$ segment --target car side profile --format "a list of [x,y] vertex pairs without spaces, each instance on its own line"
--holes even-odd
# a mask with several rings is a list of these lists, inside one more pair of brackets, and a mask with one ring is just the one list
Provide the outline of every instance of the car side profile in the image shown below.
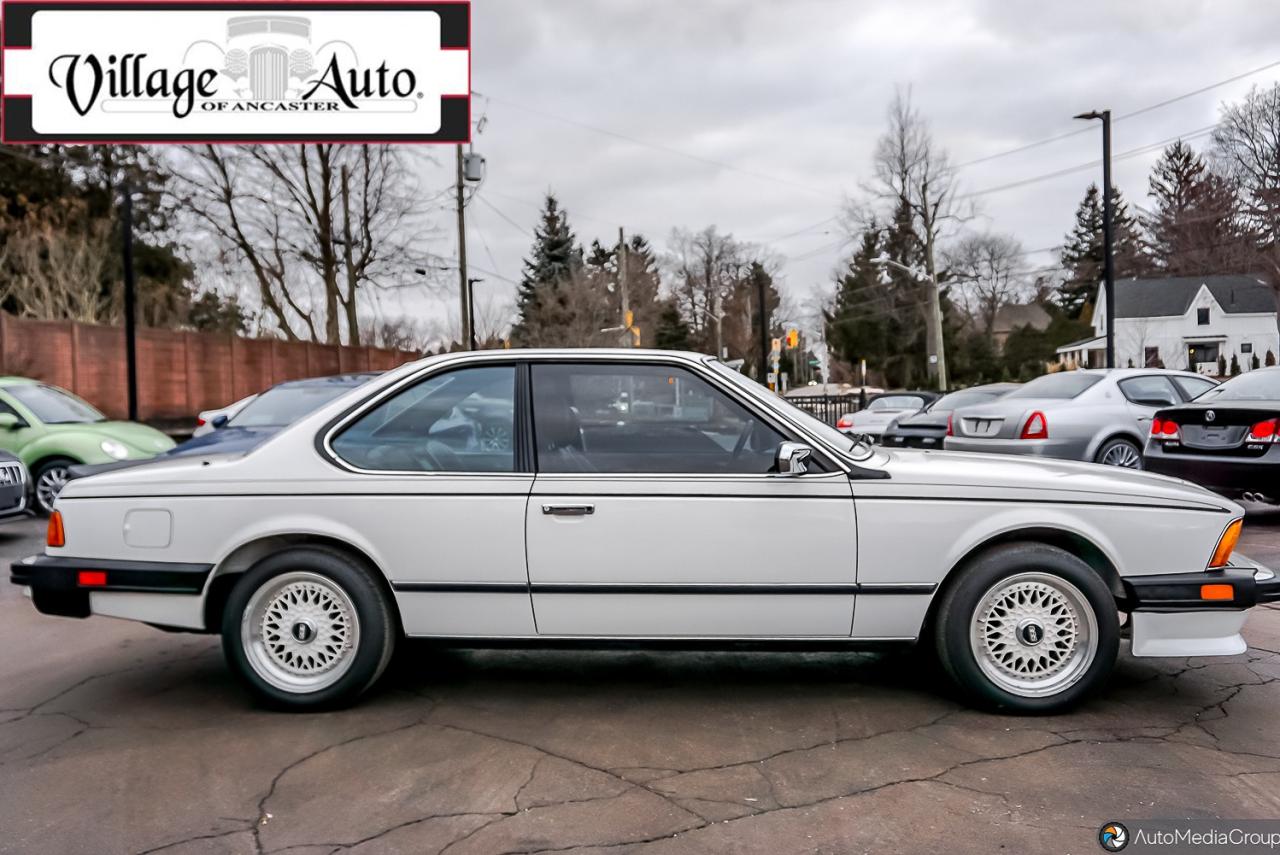
[[973,451],[1085,461],[1126,468],[1142,469],[1142,451],[1156,410],[1189,401],[1217,384],[1213,380],[1193,373],[1160,369],[1095,369],[1050,374],[1035,379],[992,402],[955,410],[943,448],[954,451]]
[[849,648],[922,642],[932,647],[955,683],[977,703],[1025,713],[1061,709],[1103,685],[1125,637],[1135,656],[1226,655],[1245,650],[1240,630],[1250,607],[1280,597],[1274,573],[1231,555],[1243,517],[1239,505],[1198,487],[1155,475],[1062,462],[878,448],[847,437],[710,356],[643,350],[512,350],[446,354],[403,366],[323,406],[245,454],[184,457],[72,481],[58,498],[45,552],[11,565],[12,581],[27,587],[39,612],[72,617],[113,616],[186,631],[220,633],[228,662],[260,700],[298,710],[351,703],[377,680],[402,636],[460,643],[814,644]]
[[0,449],[17,455],[27,467],[31,475],[34,508],[42,513],[50,513],[57,495],[67,481],[70,468],[78,464],[99,464],[119,461],[148,459],[173,447],[174,441],[160,431],[135,422],[110,420],[90,404],[64,389],[27,378],[1,377],[0,382]]

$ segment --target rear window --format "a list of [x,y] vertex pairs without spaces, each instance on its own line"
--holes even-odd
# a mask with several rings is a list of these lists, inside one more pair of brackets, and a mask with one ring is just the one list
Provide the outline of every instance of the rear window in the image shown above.
[[1280,399],[1280,370],[1260,370],[1240,375],[1225,382],[1218,386],[1203,393],[1198,399],[1203,401],[1214,400],[1272,401]]
[[1100,381],[1102,375],[1065,372],[1043,376],[1029,382],[1005,396],[1010,399],[1021,398],[1052,399],[1069,399],[1074,398]]
[[918,410],[924,406],[924,399],[918,396],[902,395],[895,395],[877,398],[869,403],[867,409],[871,411],[880,410]]

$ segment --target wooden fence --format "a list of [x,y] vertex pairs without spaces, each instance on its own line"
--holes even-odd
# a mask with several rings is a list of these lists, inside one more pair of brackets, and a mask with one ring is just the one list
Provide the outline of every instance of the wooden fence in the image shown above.
[[[250,339],[224,334],[139,328],[137,341],[139,416],[142,421],[167,424],[193,420],[197,412],[222,406],[283,381],[348,372],[386,370],[418,358],[418,354],[373,347],[355,347],[264,339]],[[39,379],[75,392],[112,418],[127,418],[127,391],[125,342],[123,328],[71,322],[30,320],[0,313],[0,374]]]

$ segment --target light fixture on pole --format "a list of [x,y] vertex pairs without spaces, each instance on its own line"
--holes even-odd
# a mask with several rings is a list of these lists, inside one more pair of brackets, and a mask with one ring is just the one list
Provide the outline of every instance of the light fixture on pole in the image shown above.
[[1102,110],[1078,114],[1073,118],[1083,120],[1098,120],[1102,121],[1103,173],[1103,224],[1106,339],[1106,368],[1116,368],[1115,351],[1115,298],[1113,200],[1111,181],[1111,110]]
[[926,272],[915,269],[890,258],[883,252],[878,257],[871,259],[870,263],[881,268],[880,280],[882,284],[890,284],[885,267],[891,267],[904,273],[916,281],[926,286],[928,293],[926,322],[932,339],[936,344],[935,352],[929,354],[927,371],[935,377],[939,391],[947,391],[947,374],[939,289],[937,281]]

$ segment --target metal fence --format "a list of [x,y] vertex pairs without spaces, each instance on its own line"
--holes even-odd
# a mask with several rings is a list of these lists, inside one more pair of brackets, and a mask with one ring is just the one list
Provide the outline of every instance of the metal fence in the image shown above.
[[828,424],[834,426],[841,415],[858,411],[864,403],[863,398],[856,394],[842,395],[787,396],[786,400],[790,403],[811,414]]

